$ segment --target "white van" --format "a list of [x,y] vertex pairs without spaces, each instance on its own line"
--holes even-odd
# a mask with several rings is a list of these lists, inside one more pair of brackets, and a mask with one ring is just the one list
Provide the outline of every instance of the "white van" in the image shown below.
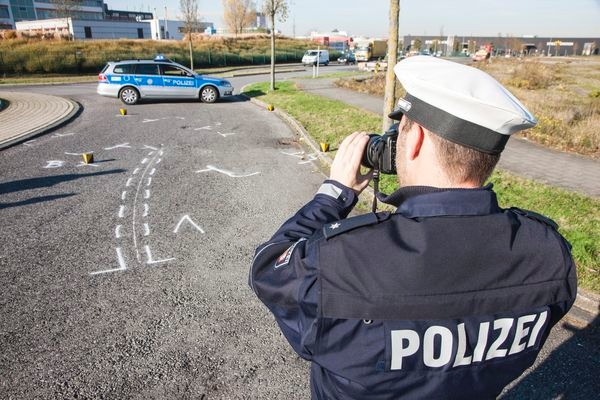
[[328,50],[307,50],[302,59],[302,64],[306,66],[307,65],[316,65],[317,61],[318,56],[318,61],[320,65],[325,65],[325,66],[329,64],[329,54]]

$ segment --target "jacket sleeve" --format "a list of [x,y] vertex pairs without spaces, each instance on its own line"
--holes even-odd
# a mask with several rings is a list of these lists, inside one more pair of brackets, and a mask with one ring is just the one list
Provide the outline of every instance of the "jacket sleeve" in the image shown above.
[[318,272],[318,244],[323,225],[346,218],[356,203],[357,197],[354,191],[335,181],[326,180],[321,186],[314,198],[305,205],[291,218],[284,223],[269,241],[259,246],[255,254],[249,277],[249,284],[259,298],[273,314],[282,332],[295,351],[303,358],[311,359],[311,345],[314,341],[315,330],[318,318],[318,289],[316,283]]

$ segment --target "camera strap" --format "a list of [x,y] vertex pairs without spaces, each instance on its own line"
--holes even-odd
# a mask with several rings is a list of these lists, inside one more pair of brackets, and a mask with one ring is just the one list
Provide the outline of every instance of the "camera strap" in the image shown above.
[[373,173],[374,194],[374,195],[372,207],[372,212],[375,213],[377,212],[377,200],[379,192],[379,178],[380,176],[379,169],[375,169],[374,168]]

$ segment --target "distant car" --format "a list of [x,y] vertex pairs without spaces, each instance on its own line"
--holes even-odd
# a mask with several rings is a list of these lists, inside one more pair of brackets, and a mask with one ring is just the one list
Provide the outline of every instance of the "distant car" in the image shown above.
[[162,99],[197,98],[206,103],[213,103],[220,98],[232,95],[234,89],[229,81],[222,79],[200,75],[187,68],[160,55],[153,60],[134,60],[114,62],[108,62],[99,75],[98,80],[97,93],[104,96],[118,98],[127,105],[137,104],[141,99]]
[[327,66],[329,63],[329,54],[328,50],[307,50],[302,59],[302,64],[306,66],[307,65],[316,65],[317,62],[321,65]]
[[348,65],[355,64],[356,62],[355,54],[351,52],[349,52],[341,55],[338,59],[338,63]]

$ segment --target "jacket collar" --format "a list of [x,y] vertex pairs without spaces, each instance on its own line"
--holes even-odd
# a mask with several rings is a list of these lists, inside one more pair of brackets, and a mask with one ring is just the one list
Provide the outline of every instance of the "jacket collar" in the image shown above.
[[463,216],[486,215],[503,211],[498,205],[496,195],[492,189],[493,185],[489,184],[481,188],[471,189],[439,188],[424,186],[413,186],[403,187],[386,197],[381,196],[380,201],[397,207],[396,212],[410,218],[442,216]]

